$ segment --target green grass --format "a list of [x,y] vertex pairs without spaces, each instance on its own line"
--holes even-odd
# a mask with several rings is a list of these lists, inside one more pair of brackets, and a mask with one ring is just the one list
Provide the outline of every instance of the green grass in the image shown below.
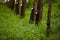
[[[31,11],[30,7],[29,9],[26,9],[26,14],[24,19],[22,19],[19,15],[15,15],[17,14],[12,10],[11,10],[4,4],[0,4],[0,39],[3,40],[59,40],[60,35],[60,31],[59,28],[60,30],[59,24],[60,26],[60,22],[59,19],[60,21],[59,16],[60,18],[59,14],[60,16],[59,12],[60,13],[58,9],[57,10],[55,5],[53,5],[52,11],[51,24],[51,34],[49,38],[46,37],[46,30],[47,24],[46,26],[47,20],[47,12],[48,6],[46,5],[44,5],[43,16],[42,23],[41,24],[37,26],[34,24],[29,24],[29,20]],[[56,18],[56,16],[57,16],[57,17]]]

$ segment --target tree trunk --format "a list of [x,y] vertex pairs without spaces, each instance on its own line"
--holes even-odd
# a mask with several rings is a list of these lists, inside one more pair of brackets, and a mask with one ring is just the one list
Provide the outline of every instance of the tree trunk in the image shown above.
[[51,17],[51,12],[52,0],[49,0],[48,3],[48,14],[47,19],[48,17],[47,22],[47,36],[51,35],[50,34],[50,29]]
[[42,16],[43,8],[43,0],[38,0],[38,9],[36,17],[36,22],[37,26],[42,20]]
[[24,17],[25,16],[26,4],[26,0],[22,0],[21,12],[21,17]]
[[14,9],[14,6],[15,0],[9,0],[9,4],[8,4],[11,9]]
[[20,4],[21,0],[17,0],[16,3],[16,9],[15,7],[16,14],[19,14],[20,12],[20,6],[21,8]]
[[34,23],[36,15],[35,17],[35,15],[37,12],[37,6],[38,0],[34,0],[34,3],[32,11],[30,18],[30,23]]

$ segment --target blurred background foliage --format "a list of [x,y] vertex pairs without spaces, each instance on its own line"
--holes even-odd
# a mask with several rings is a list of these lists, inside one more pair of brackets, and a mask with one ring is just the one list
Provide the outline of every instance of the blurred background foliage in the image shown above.
[[29,4],[28,2],[26,6],[27,7],[26,12],[26,17],[23,19],[22,20],[18,14],[17,17],[14,10],[10,10],[6,5],[7,4],[4,4],[0,3],[0,40],[60,40],[60,0],[52,0],[52,11],[51,16],[52,14],[51,19],[51,33],[50,37],[47,38],[46,35],[46,26],[47,28],[46,24],[47,16],[48,4],[48,0],[44,0],[44,5],[43,9],[44,7],[43,13],[43,17],[42,24],[41,24],[37,26],[36,26],[33,24],[29,24],[29,20],[31,12],[32,9],[31,9],[33,5],[33,1],[35,0],[30,0]]

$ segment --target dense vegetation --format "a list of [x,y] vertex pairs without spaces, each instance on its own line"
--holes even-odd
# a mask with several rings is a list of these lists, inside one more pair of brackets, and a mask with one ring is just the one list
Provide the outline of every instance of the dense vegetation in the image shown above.
[[15,11],[10,9],[4,4],[0,4],[0,40],[60,40],[60,10],[59,12],[60,8],[59,10],[60,7],[56,5],[59,5],[55,3],[53,3],[52,6],[52,11],[51,16],[52,14],[51,19],[51,32],[50,37],[46,37],[46,32],[47,24],[46,26],[47,21],[47,17],[48,5],[46,4],[44,4],[43,16],[42,23],[41,24],[37,26],[34,24],[29,24],[29,20],[31,11],[31,8],[26,9],[26,15],[24,19],[21,18],[20,15],[16,15]]

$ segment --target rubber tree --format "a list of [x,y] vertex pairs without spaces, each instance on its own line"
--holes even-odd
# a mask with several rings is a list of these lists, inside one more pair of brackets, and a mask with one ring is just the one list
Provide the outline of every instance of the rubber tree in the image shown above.
[[10,7],[8,8],[14,9],[14,6],[15,0],[9,0],[8,6]]
[[51,20],[51,14],[52,4],[52,0],[48,0],[48,11],[47,22],[47,36],[51,35],[50,34],[50,30]]
[[35,21],[36,16],[37,12],[37,6],[38,0],[34,0],[33,6],[31,14],[29,23],[34,23]]
[[37,10],[38,8],[36,16],[36,22],[34,22],[38,25],[42,20],[42,16],[43,10],[43,0],[38,0],[38,6]]
[[26,5],[26,0],[22,0],[21,12],[21,17],[25,17]]
[[21,5],[20,7],[21,2],[20,4],[21,0],[16,0],[16,4],[15,8],[16,14],[19,14],[20,12]]

